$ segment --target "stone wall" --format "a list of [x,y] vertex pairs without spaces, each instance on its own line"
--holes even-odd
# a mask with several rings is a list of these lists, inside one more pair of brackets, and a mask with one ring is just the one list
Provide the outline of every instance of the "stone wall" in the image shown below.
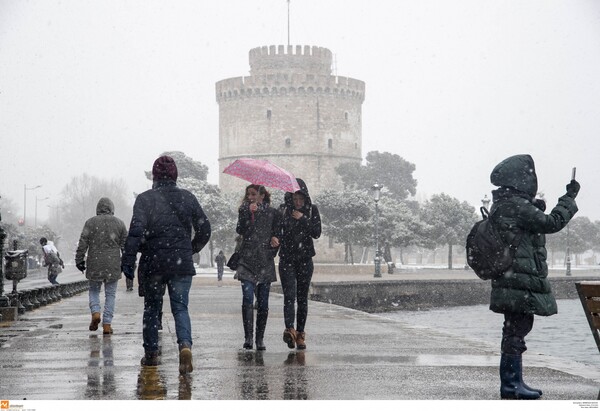
[[[407,280],[339,282],[327,282],[311,283],[310,300],[330,303],[368,312],[381,312],[399,310],[414,310],[433,309],[447,307],[489,304],[491,281],[474,280]],[[575,282],[594,280],[599,278],[581,277],[550,278],[553,292],[557,299],[571,299],[578,298]]]

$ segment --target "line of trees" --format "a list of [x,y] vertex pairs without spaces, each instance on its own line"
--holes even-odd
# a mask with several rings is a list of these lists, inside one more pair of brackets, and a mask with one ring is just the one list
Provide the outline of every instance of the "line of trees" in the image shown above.
[[[336,170],[345,186],[343,190],[326,190],[314,198],[322,214],[323,232],[335,242],[345,246],[345,263],[355,263],[355,247],[372,248],[375,242],[375,208],[370,189],[374,181],[383,185],[379,202],[379,238],[384,257],[390,262],[392,249],[400,251],[399,259],[403,263],[403,252],[408,249],[433,250],[446,246],[448,251],[448,267],[452,269],[453,255],[457,246],[463,253],[466,236],[474,223],[480,218],[474,206],[443,193],[434,195],[421,204],[412,199],[416,192],[417,181],[412,176],[416,166],[395,154],[374,151],[367,154],[365,165],[353,163],[343,164]],[[16,207],[10,199],[0,197],[0,210],[5,221],[0,222],[8,233],[9,245],[16,238],[35,255],[39,248],[38,240],[42,235],[56,242],[65,257],[74,252],[84,222],[96,213],[96,204],[101,197],[109,197],[115,203],[116,215],[128,224],[131,218],[132,204],[136,194],[128,194],[127,187],[122,179],[107,180],[84,174],[73,179],[61,190],[61,200],[53,206],[48,223],[40,227],[17,227],[15,219]],[[174,158],[178,167],[178,185],[192,192],[198,199],[211,223],[213,232],[208,248],[211,265],[214,260],[214,255],[220,248],[230,254],[234,246],[237,212],[243,193],[223,194],[217,185],[207,183],[208,167],[180,152],[163,152]],[[551,263],[557,258],[563,257],[568,245],[576,264],[580,264],[580,256],[590,251],[595,264],[595,253],[600,251],[600,221],[592,222],[586,217],[577,217],[570,222],[568,229],[546,237]],[[275,208],[283,201],[283,193],[273,189],[272,204]],[[146,170],[146,175],[151,181],[151,172]]]

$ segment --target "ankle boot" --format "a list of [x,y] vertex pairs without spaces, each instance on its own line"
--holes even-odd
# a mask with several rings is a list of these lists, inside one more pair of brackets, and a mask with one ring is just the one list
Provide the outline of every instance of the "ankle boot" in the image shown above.
[[531,391],[524,386],[522,382],[522,359],[521,355],[501,354],[500,370],[501,386],[500,390],[502,399],[536,399],[540,398],[540,393],[535,391]]
[[179,374],[188,374],[193,371],[192,356],[191,348],[186,346],[181,348],[179,355]]
[[92,331],[96,331],[101,320],[99,312],[95,312],[93,313],[92,314],[92,318],[89,326],[89,330]]
[[266,350],[264,343],[264,334],[267,322],[268,316],[268,310],[261,311],[257,311],[256,330],[256,349],[260,351]]
[[305,337],[305,332],[297,332],[296,341],[296,345],[297,349],[301,350],[306,349]]
[[113,330],[111,326],[111,324],[103,324],[103,335],[108,335],[113,334]]
[[292,349],[295,348],[296,344],[296,334],[297,336],[296,330],[292,327],[290,328],[286,328],[283,333],[283,341],[287,344],[288,348]]
[[243,325],[244,329],[245,341],[243,347],[245,349],[253,349],[253,341],[254,319],[254,313],[252,305],[242,305],[242,313]]

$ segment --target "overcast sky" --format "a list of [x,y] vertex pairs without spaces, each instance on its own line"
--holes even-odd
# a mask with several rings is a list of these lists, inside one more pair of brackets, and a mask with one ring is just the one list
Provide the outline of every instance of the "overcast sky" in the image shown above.
[[[564,191],[574,165],[582,188],[578,201],[581,215],[600,220],[598,137],[600,123],[600,2],[593,0],[447,1],[292,0],[290,33],[292,45],[315,45],[329,48],[335,55],[337,74],[366,82],[366,97],[363,107],[363,157],[371,150],[390,151],[415,164],[419,200],[443,192],[475,206],[490,192],[489,174],[495,164],[513,154],[530,153],[536,162],[539,185],[551,207]],[[22,208],[24,187],[43,186],[27,195],[28,219],[32,220],[35,198],[52,197],[43,204],[58,203],[60,190],[76,175],[89,174],[107,178],[124,177],[132,193],[150,188],[144,173],[162,151],[178,150],[210,167],[209,182],[218,183],[218,106],[215,100],[216,81],[249,74],[248,51],[257,46],[287,44],[287,4],[286,0],[155,1],[44,1],[0,0],[0,192]],[[47,215],[48,207],[38,206],[39,219]]]

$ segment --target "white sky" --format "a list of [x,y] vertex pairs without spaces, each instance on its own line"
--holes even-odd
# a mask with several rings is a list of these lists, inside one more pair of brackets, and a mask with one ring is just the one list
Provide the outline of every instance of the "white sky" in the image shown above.
[[[363,157],[370,150],[391,151],[416,165],[418,199],[443,192],[476,206],[492,188],[488,177],[494,165],[511,154],[530,153],[536,161],[540,189],[552,207],[570,179],[571,167],[576,166],[582,188],[578,201],[581,215],[600,220],[600,193],[596,187],[600,171],[598,132],[600,128],[600,2],[593,0],[486,1],[412,0],[291,0],[291,44],[328,47],[335,55],[338,74],[366,81],[366,99],[363,106]],[[0,0],[0,192],[23,208],[24,184],[43,187],[27,195],[28,221],[32,221],[35,198],[52,197],[43,204],[57,203],[60,190],[72,177],[86,173],[102,177],[123,177],[132,191],[140,192],[150,187],[143,173],[162,151],[179,150],[210,167],[209,182],[218,183],[218,106],[215,100],[215,82],[226,78],[249,75],[248,51],[257,46],[287,44],[287,4],[285,0],[153,1],[46,1]],[[48,207],[39,205],[37,218],[46,218]]]

